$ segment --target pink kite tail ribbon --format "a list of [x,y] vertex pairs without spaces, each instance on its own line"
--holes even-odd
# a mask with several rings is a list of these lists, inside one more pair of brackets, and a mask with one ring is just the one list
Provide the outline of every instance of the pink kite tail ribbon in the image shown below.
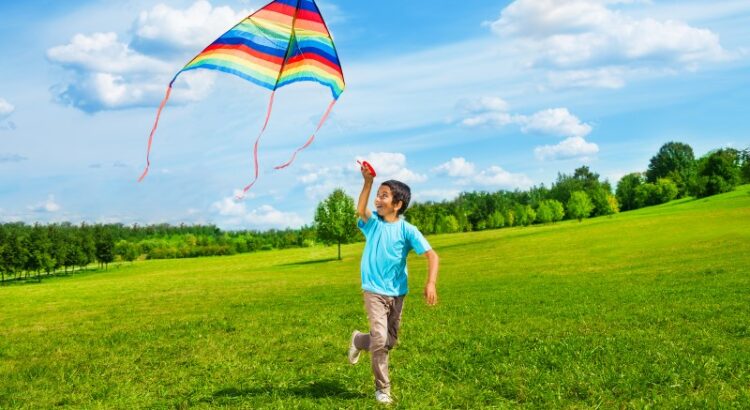
[[319,131],[329,116],[335,103],[336,103],[337,99],[333,99],[329,105],[326,111],[319,122],[314,132],[309,138],[306,143],[295,151],[289,161],[281,165],[275,167],[275,169],[282,169],[287,167],[293,163],[298,152],[299,152],[306,148],[314,141],[316,133]]
[[145,168],[141,176],[139,177],[138,182],[141,182],[145,178],[148,173],[150,165],[150,153],[154,134],[158,126],[159,121],[161,113],[167,102],[170,96],[172,90],[172,86],[177,76],[175,76],[170,83],[166,91],[166,94],[158,109],[156,118],[148,140],[147,153],[147,163]]
[[235,198],[239,200],[243,198],[245,193],[255,184],[258,178],[259,174],[258,147],[260,139],[267,127],[270,117],[272,110],[274,99],[275,93],[275,89],[271,94],[268,106],[267,113],[263,126],[259,134],[256,139],[254,146],[253,152],[254,162],[254,169],[255,175],[253,181],[244,188],[241,194],[237,195]]

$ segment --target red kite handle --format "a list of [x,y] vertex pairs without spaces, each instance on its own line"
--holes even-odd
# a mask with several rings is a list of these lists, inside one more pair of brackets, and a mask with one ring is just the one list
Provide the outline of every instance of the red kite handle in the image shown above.
[[374,169],[371,165],[371,164],[366,161],[361,161],[361,163],[358,159],[357,161],[360,165],[365,167],[370,173],[374,178],[376,175],[376,173]]

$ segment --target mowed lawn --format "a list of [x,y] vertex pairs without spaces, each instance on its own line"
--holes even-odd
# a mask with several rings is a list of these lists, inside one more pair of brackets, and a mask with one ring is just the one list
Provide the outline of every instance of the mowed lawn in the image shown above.
[[[391,353],[393,392],[399,408],[659,408],[750,408],[750,185],[734,192],[701,200],[684,200],[609,217],[550,225],[428,237],[441,257],[438,307],[427,307],[421,296],[427,262],[417,255],[409,258],[411,293],[406,300],[400,346]],[[348,365],[345,354],[351,330],[367,328],[359,287],[361,243],[343,247],[344,261],[335,261],[336,249],[321,247],[201,259],[138,262],[95,272],[0,288],[0,408],[311,408],[376,408],[368,355],[356,366]]]

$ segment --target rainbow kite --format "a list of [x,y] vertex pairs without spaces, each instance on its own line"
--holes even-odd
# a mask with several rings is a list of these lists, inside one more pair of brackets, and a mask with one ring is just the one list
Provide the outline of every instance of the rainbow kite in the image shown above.
[[246,193],[257,180],[259,172],[258,157],[258,143],[268,124],[271,113],[275,91],[282,86],[301,81],[314,81],[330,88],[333,98],[314,132],[304,144],[293,153],[289,161],[276,167],[280,169],[289,166],[294,160],[298,152],[309,146],[327,118],[345,86],[343,73],[333,41],[321,14],[314,0],[275,0],[244,19],[208,46],[175,75],[169,84],[164,99],[158,109],[156,119],[149,137],[147,152],[147,164],[139,182],[147,175],[150,165],[149,157],[154,134],[162,111],[170,95],[173,83],[182,72],[198,69],[211,69],[233,74],[272,91],[264,124],[255,142],[253,151],[254,159],[255,179],[242,190]]

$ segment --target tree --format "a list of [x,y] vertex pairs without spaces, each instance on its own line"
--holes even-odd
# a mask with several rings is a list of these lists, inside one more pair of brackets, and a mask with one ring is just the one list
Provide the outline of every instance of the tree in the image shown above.
[[540,202],[540,203],[536,211],[536,221],[543,224],[548,223],[553,221],[553,216],[552,209],[549,203],[550,199]]
[[138,248],[137,244],[132,243],[126,240],[119,240],[115,246],[114,250],[115,254],[120,256],[124,260],[130,262],[138,258],[139,254]]
[[651,158],[646,175],[647,182],[656,183],[659,178],[669,178],[674,182],[678,189],[678,195],[681,197],[687,194],[689,185],[695,176],[696,164],[693,150],[688,144],[677,142],[668,142],[661,147],[656,155]]
[[108,264],[114,260],[115,252],[114,247],[114,242],[110,233],[107,230],[98,232],[98,236],[95,243],[95,254],[96,260],[106,268]]
[[694,190],[695,195],[700,198],[731,191],[740,183],[741,179],[739,164],[741,160],[739,151],[727,148],[715,151],[708,154],[700,159],[697,172],[698,176]]
[[587,218],[591,213],[594,207],[588,195],[582,191],[574,191],[571,195],[567,205],[568,215],[572,218],[576,218],[580,223],[583,218]]
[[527,217],[527,218],[526,222],[527,226],[533,224],[536,219],[536,212],[532,207],[531,205],[527,205],[525,206],[525,210]]
[[516,216],[514,211],[512,210],[507,210],[504,215],[506,226],[510,227],[515,226],[516,222]]
[[617,200],[616,196],[610,194],[607,198],[611,213],[609,214],[615,214],[620,212],[619,204]]
[[453,215],[443,215],[438,218],[438,233],[454,233],[459,231],[459,224],[457,218]]
[[314,220],[318,238],[323,242],[327,244],[338,243],[338,259],[341,260],[341,244],[354,241],[357,237],[358,230],[356,226],[357,220],[357,212],[355,208],[353,199],[345,194],[342,189],[336,189],[322,202],[317,207]]
[[494,229],[502,228],[504,226],[505,222],[504,218],[501,212],[499,211],[494,211],[489,217],[488,224],[489,228]]
[[645,183],[637,187],[635,191],[636,201],[638,208],[643,207],[656,205],[668,202],[675,198],[678,194],[678,189],[675,183],[667,178],[660,178],[654,183]]
[[620,209],[623,211],[633,210],[639,207],[636,195],[636,191],[644,182],[643,174],[635,172],[637,173],[631,173],[626,175],[621,178],[617,185],[616,194],[617,199],[620,205]]
[[740,165],[741,183],[746,184],[750,183],[750,148],[747,148],[739,152]]
[[553,222],[556,222],[561,221],[564,219],[565,213],[564,207],[562,203],[556,200],[552,200],[551,199],[550,204],[553,214]]

